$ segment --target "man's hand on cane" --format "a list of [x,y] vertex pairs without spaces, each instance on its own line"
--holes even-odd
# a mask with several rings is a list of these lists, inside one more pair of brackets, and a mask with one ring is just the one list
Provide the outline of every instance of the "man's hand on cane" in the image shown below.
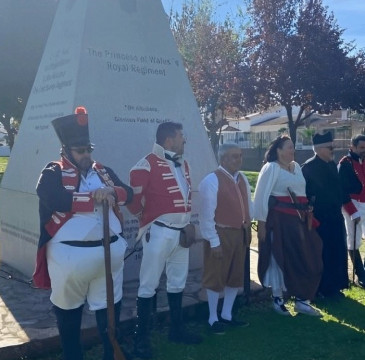
[[114,206],[116,201],[115,196],[115,192],[113,188],[111,187],[104,187],[98,189],[93,192],[93,197],[96,203],[102,203],[105,199],[108,203],[109,207],[113,207]]

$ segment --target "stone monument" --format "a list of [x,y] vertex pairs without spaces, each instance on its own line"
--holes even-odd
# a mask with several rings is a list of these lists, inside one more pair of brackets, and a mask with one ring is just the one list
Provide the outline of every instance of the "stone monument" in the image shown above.
[[[113,168],[124,182],[128,182],[129,170],[141,157],[151,151],[157,126],[164,121],[182,122],[187,139],[186,156],[192,167],[193,203],[200,179],[216,167],[216,162],[180,56],[169,27],[168,19],[159,0],[115,0],[99,1],[77,0],[60,0],[54,21],[24,114],[21,125],[0,190],[0,218],[1,260],[31,277],[33,271],[39,233],[38,202],[35,187],[41,170],[48,162],[59,158],[60,144],[50,123],[54,118],[73,113],[76,106],[85,106],[89,115],[90,139],[97,145],[93,154],[98,161]],[[140,253],[135,253],[126,262],[125,281],[132,281],[138,278]],[[131,250],[134,245],[134,238],[139,222],[124,210],[126,236]],[[191,268],[200,269],[202,261],[200,245],[194,245],[191,252]],[[197,222],[196,205],[192,220]]]

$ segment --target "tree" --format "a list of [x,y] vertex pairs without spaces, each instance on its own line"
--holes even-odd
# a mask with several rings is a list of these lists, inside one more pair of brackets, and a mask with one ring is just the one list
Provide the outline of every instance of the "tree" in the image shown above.
[[347,62],[347,70],[344,77],[344,81],[346,84],[342,90],[342,107],[351,109],[359,114],[365,114],[365,54],[363,49],[356,54],[348,57]]
[[219,137],[217,133],[226,122],[226,116],[245,111],[251,103],[244,88],[249,84],[249,68],[243,63],[242,42],[228,16],[222,25],[217,23],[213,20],[213,8],[210,0],[196,2],[192,1],[183,5],[181,13],[170,14],[171,28],[179,49],[184,61],[189,79],[211,141],[214,150],[217,150]]
[[[327,112],[340,107],[345,88],[349,83],[344,80],[349,69],[347,56],[353,48],[350,44],[345,44],[341,37],[343,32],[337,24],[332,14],[328,14],[327,9],[322,4],[322,0],[248,0],[248,14],[251,22],[247,30],[247,38],[246,55],[255,78],[256,92],[257,101],[264,107],[280,104],[285,107],[287,113],[290,136],[295,144],[297,128],[304,123],[305,119],[317,111],[322,112]],[[299,113],[294,120],[293,113],[293,106],[299,106]]]
[[0,0],[0,52],[1,56],[0,67],[0,120],[8,134],[8,142],[11,149],[13,145],[15,132],[12,123],[12,118],[20,123],[34,81],[48,35],[57,6],[58,0]]
[[316,131],[316,129],[312,127],[305,127],[304,129],[300,131],[300,135],[302,136],[303,140],[303,144],[306,145],[310,145],[311,143],[312,138]]

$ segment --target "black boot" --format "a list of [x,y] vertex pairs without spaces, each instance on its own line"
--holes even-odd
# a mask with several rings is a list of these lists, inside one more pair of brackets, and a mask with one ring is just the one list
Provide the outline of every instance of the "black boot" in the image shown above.
[[348,250],[349,254],[355,270],[355,273],[358,279],[358,283],[361,287],[365,288],[365,270],[364,268],[359,250]]
[[64,310],[56,306],[53,306],[53,309],[56,316],[58,329],[60,335],[61,343],[63,354],[63,360],[83,360],[83,355],[80,337],[81,324],[83,305],[78,308],[69,310]]
[[[113,348],[109,340],[108,331],[108,320],[107,309],[100,309],[95,312],[96,321],[99,333],[102,340],[104,352],[103,356],[103,360],[114,360],[114,353]],[[119,321],[120,317],[121,307],[121,300],[114,305],[115,321],[115,336],[117,339]]]
[[149,359],[153,357],[153,355],[149,337],[152,302],[153,298],[147,298],[137,297],[137,323],[135,332],[134,349],[134,356],[144,359]]
[[198,344],[202,342],[202,337],[187,331],[183,323],[182,310],[182,292],[178,293],[167,293],[170,310],[170,322],[169,339],[171,342],[189,344]]

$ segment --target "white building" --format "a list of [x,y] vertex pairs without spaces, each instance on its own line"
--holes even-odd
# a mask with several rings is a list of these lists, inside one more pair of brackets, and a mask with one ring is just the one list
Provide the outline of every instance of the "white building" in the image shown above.
[[[288,132],[288,121],[286,109],[281,106],[277,106],[262,112],[255,113],[236,119],[228,119],[228,124],[222,128],[220,143],[229,142],[234,142],[238,144],[243,148],[265,147],[275,138],[281,133]],[[334,111],[331,115],[324,115],[314,114],[309,117],[304,125],[298,128],[297,134],[296,149],[303,149],[311,147],[311,139],[304,130],[306,127],[316,131],[332,130],[335,138],[340,141],[339,146],[348,146],[348,139],[351,138],[353,130],[357,133],[361,132],[358,127],[364,127],[363,123],[357,124],[358,122],[351,121],[347,110]],[[299,112],[299,107],[293,107],[293,118],[295,119]]]

